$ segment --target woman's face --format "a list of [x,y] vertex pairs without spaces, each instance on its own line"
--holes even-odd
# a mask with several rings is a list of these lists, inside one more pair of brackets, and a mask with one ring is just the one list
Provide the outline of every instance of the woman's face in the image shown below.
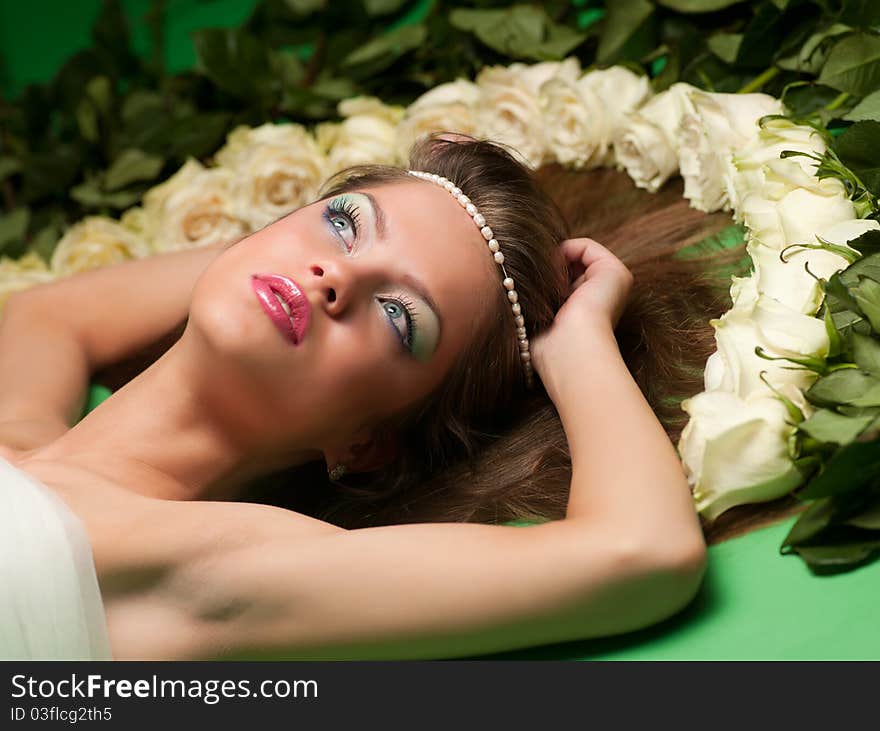
[[[306,206],[244,239],[222,253],[201,276],[193,290],[188,329],[194,329],[211,350],[218,368],[235,375],[233,382],[246,384],[241,397],[270,404],[273,433],[309,437],[315,449],[414,404],[439,384],[483,322],[491,302],[499,295],[500,275],[479,229],[450,193],[431,182],[412,180],[344,193]],[[275,274],[290,278],[306,297],[311,308],[306,332],[297,346],[290,342],[268,316],[252,286],[252,274]]]

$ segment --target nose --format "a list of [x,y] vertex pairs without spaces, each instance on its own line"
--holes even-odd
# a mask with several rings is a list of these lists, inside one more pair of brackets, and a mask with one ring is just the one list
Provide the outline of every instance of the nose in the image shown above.
[[364,267],[356,264],[350,260],[340,261],[332,260],[311,265],[310,270],[313,277],[313,285],[320,294],[319,303],[330,314],[337,316],[353,305],[361,295],[363,290],[371,286],[371,277]]

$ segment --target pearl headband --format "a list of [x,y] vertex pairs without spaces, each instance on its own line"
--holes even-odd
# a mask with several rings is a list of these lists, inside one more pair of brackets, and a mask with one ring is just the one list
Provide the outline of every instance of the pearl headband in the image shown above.
[[487,242],[494,259],[501,267],[504,277],[502,284],[507,291],[507,296],[511,306],[517,328],[517,337],[519,342],[520,356],[526,379],[527,388],[533,388],[533,373],[529,344],[513,278],[508,276],[504,264],[504,256],[500,249],[498,241],[494,238],[492,230],[486,223],[485,219],[466,195],[453,182],[442,176],[432,173],[415,170],[406,171],[416,177],[433,182],[441,186],[451,193],[472,218],[484,238]]

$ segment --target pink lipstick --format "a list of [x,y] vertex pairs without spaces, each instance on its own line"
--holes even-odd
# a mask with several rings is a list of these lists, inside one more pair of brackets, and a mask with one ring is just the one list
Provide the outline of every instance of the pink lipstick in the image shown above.
[[[308,327],[310,316],[310,306],[308,300],[296,283],[288,277],[274,274],[252,274],[251,279],[252,286],[265,312],[286,338],[294,345],[300,344]],[[289,314],[285,309],[285,305],[289,310]]]

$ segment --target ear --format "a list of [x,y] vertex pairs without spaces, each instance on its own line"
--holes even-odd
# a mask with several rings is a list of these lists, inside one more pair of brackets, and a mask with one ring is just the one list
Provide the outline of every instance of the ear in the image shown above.
[[367,440],[353,444],[349,449],[346,458],[342,460],[350,472],[365,472],[378,469],[386,465],[394,459],[399,452],[400,446],[397,436],[387,429],[373,432]]

